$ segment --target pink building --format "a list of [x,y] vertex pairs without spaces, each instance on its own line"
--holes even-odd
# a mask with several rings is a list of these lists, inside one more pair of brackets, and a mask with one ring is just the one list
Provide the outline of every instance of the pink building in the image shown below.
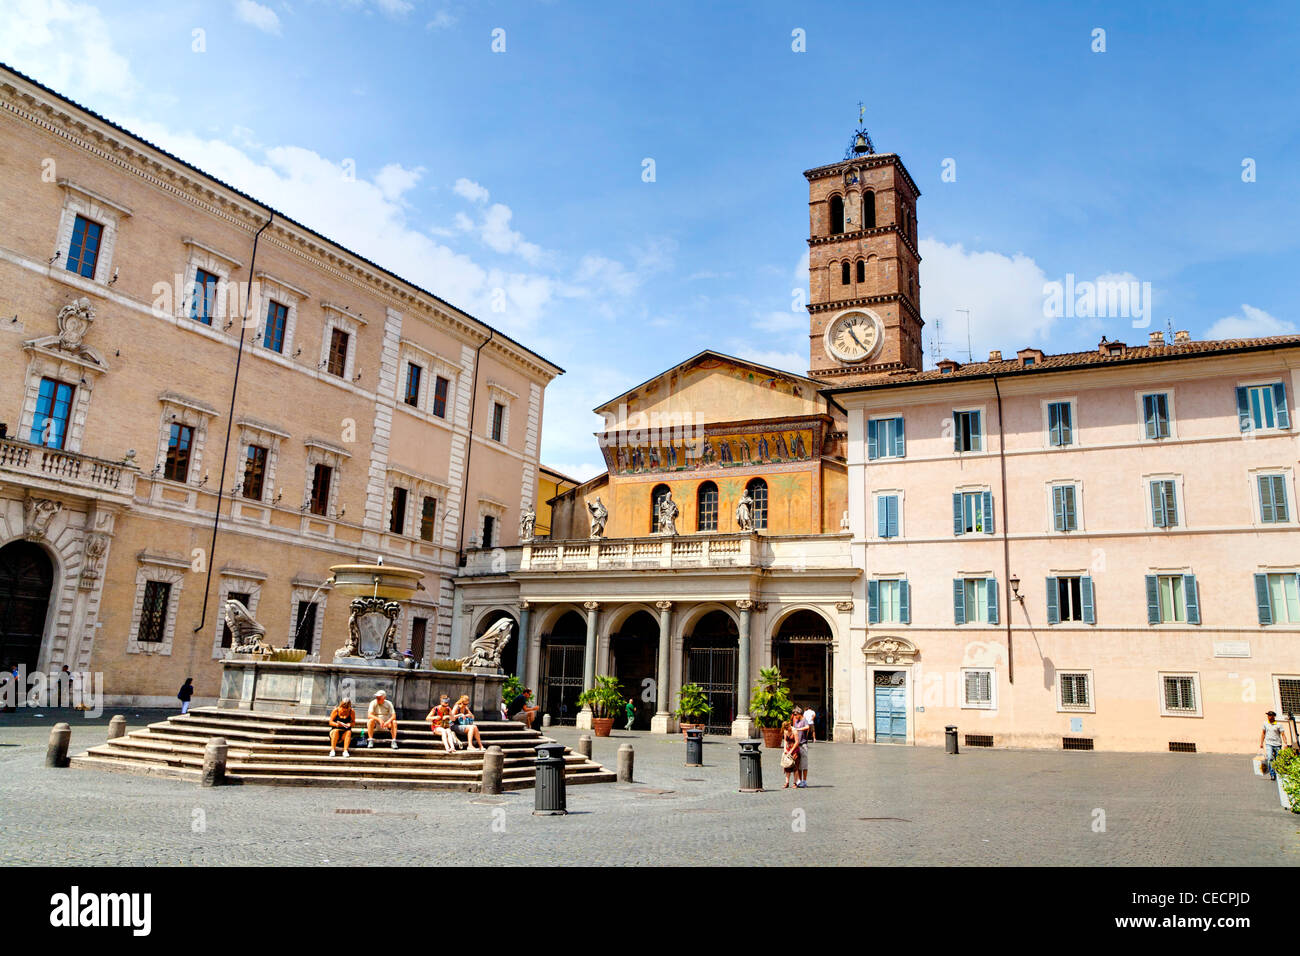
[[1300,712],[1300,545],[1295,476],[1300,440],[1292,422],[1300,376],[1300,336],[1203,342],[1179,332],[1169,344],[1156,332],[1141,347],[1103,340],[1095,352],[1049,355],[1027,348],[1014,358],[884,374],[827,392],[848,412],[848,478],[853,564],[865,571],[854,585],[853,635],[852,716],[856,739],[938,744],[948,724],[958,725],[964,745],[1141,750],[1255,751],[1264,711]]

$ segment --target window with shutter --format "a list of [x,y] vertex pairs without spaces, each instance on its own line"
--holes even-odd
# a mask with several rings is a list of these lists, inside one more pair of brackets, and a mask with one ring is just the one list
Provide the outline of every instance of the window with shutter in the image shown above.
[[1078,530],[1076,500],[1076,487],[1072,485],[1058,485],[1052,487],[1053,509],[1053,519],[1054,527],[1057,532],[1066,532]]
[[1149,439],[1159,439],[1168,438],[1170,434],[1169,403],[1167,392],[1142,395],[1145,437]]
[[1164,479],[1150,481],[1150,489],[1153,527],[1160,528],[1176,527],[1179,523],[1176,496],[1176,486],[1174,480]]
[[895,494],[882,494],[877,496],[877,536],[883,538],[893,538],[899,536],[899,496]]
[[1048,404],[1049,444],[1053,447],[1061,447],[1073,444],[1072,435],[1072,414],[1070,402],[1053,402]]
[[1254,575],[1260,624],[1287,623],[1300,623],[1300,575],[1294,572],[1263,573]]
[[1257,480],[1260,503],[1260,515],[1262,523],[1289,523],[1289,509],[1286,491],[1285,475],[1260,475]]
[[1285,386],[1282,382],[1259,385],[1238,387],[1236,391],[1240,431],[1272,429],[1286,429],[1290,428]]
[[981,413],[977,410],[970,411],[954,411],[954,451],[961,452],[981,451],[982,446]]

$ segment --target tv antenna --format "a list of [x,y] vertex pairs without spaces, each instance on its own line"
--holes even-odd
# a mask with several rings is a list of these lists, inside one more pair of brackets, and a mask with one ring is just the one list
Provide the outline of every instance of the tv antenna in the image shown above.
[[971,343],[971,322],[970,320],[971,310],[967,308],[954,309],[955,312],[965,313],[967,325],[967,363],[973,362],[973,355]]

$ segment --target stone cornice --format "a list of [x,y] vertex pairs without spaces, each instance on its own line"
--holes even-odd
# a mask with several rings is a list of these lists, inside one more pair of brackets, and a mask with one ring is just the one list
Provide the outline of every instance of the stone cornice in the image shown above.
[[879,153],[859,156],[806,170],[803,174],[810,182],[836,175],[845,169],[854,167],[865,168],[877,168],[883,166],[893,165],[899,170],[918,198],[921,194],[919,188],[906,169],[898,155],[893,153]]
[[912,243],[909,236],[894,223],[880,226],[824,236],[811,236],[806,240],[809,246],[827,245],[847,240],[856,240],[894,233],[914,256],[919,264],[922,260],[919,251]]

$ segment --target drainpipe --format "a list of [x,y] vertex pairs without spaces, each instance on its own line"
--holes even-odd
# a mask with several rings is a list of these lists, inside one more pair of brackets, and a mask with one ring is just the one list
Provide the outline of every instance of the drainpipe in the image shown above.
[[475,352],[475,364],[469,412],[467,447],[462,485],[461,506],[458,540],[458,565],[463,568],[468,560],[464,546],[464,536],[470,461],[472,455],[474,419],[477,397],[477,383],[479,374],[481,350],[494,338],[495,330],[489,329],[489,335],[478,347]]
[[997,399],[999,434],[999,454],[1001,474],[1001,490],[1002,534],[1004,561],[1004,574],[1006,635],[1008,662],[1008,678],[1010,684],[1014,684],[1014,665],[1012,639],[1012,600],[1009,563],[1009,543],[1007,521],[1008,510],[1007,499],[1007,477],[1005,447],[1005,438],[1002,401],[997,376],[993,374],[992,378]]
[[[209,596],[221,508],[224,497],[224,487],[235,404],[244,347],[246,325],[245,316],[241,316],[241,323],[234,376],[232,384],[229,412],[219,480],[218,499],[215,508],[210,543],[207,558],[207,571],[200,623],[194,628],[193,633],[197,634],[205,628]],[[252,305],[253,279],[258,245],[262,232],[272,223],[274,216],[273,211],[265,222],[255,233],[249,269],[249,292],[246,302],[248,308]],[[191,642],[191,663],[195,646]]]

